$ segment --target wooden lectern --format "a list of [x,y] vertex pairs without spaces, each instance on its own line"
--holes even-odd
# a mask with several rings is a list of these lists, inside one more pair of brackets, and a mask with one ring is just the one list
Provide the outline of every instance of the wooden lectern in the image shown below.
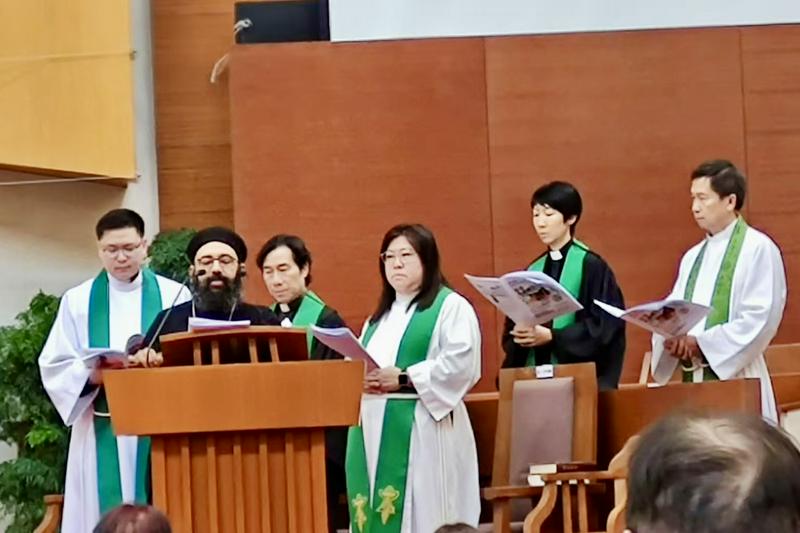
[[104,381],[115,434],[152,436],[152,484],[154,504],[168,515],[175,532],[214,532],[327,533],[324,428],[358,424],[364,363],[347,361],[300,361],[308,358],[305,330],[261,326],[235,330],[165,335],[161,339],[165,365],[161,368],[104,372]]

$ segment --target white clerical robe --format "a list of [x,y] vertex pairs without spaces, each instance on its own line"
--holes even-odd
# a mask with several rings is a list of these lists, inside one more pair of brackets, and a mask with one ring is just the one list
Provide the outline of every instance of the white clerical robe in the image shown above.
[[[457,293],[451,293],[445,298],[435,325],[425,360],[409,367],[406,371],[418,394],[363,395],[361,405],[361,415],[371,492],[374,486],[386,398],[418,398],[412,430],[402,528],[402,533],[431,533],[445,523],[464,522],[477,527],[480,509],[477,452],[473,433],[463,398],[479,379],[481,370],[481,337],[477,317],[470,303]],[[398,297],[387,314],[380,320],[367,349],[380,367],[394,366],[400,342],[416,306],[406,310],[411,298]]]
[[[43,384],[65,424],[72,427],[67,466],[62,524],[62,533],[86,533],[93,530],[99,518],[96,446],[94,431],[93,403],[98,391],[81,396],[91,372],[81,359],[89,346],[88,331],[89,299],[94,278],[66,291],[61,300],[57,317],[38,360]],[[142,277],[141,273],[131,282],[121,282],[109,275],[109,348],[123,351],[130,336],[141,333],[141,321]],[[132,436],[117,436],[122,495],[125,502],[133,502],[135,495],[135,482],[137,438]],[[190,293],[181,284],[157,275],[163,308],[169,307],[176,298],[178,304],[190,299]]]
[[[729,322],[705,329],[705,319],[696,325],[688,334],[697,337],[698,344],[710,366],[720,379],[725,380],[738,377],[760,378],[762,413],[765,419],[776,423],[778,419],[773,390],[763,353],[775,335],[782,318],[786,299],[786,278],[780,250],[768,236],[752,228],[747,228],[740,255],[735,268],[731,290]],[[735,221],[722,231],[706,239],[689,250],[681,260],[678,278],[668,298],[683,299],[689,275],[704,241],[707,245],[691,301],[705,305],[710,305],[718,273],[735,225]],[[655,334],[652,339],[653,352],[651,371],[656,382],[663,384],[670,379],[679,360],[663,348],[664,338]],[[698,369],[693,376],[695,382],[702,381],[702,370]]]

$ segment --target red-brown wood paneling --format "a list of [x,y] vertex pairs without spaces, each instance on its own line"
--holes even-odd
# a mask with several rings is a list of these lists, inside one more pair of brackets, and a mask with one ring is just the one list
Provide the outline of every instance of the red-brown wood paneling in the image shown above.
[[[536,187],[555,179],[573,182],[582,193],[585,211],[576,234],[610,263],[629,305],[663,297],[670,291],[681,255],[702,236],[690,215],[689,173],[703,159],[723,157],[744,163],[744,147],[739,38],[738,29],[716,29],[587,34],[486,39],[494,252],[498,272],[523,268],[544,249],[531,228],[530,196]],[[629,327],[625,379],[636,380],[643,352],[649,348],[649,336],[637,328]]]
[[[483,38],[355,44],[307,43],[237,47],[233,52],[230,71],[235,225],[255,251],[272,233],[291,232],[305,237],[314,256],[313,286],[357,331],[374,306],[379,293],[378,254],[382,236],[394,223],[421,222],[430,227],[438,238],[445,272],[455,287],[475,302],[483,329],[485,382],[493,388],[497,346],[493,308],[468,289],[462,274],[493,272]],[[261,301],[268,299],[259,276],[255,272],[248,283],[249,297]]]
[[800,63],[800,26],[779,26],[742,29],[743,90],[745,99],[747,151],[749,178],[749,223],[771,235],[781,249],[787,269],[789,297],[783,321],[775,342],[797,342],[800,338],[800,301],[792,289],[800,280],[800,237],[797,232],[798,210],[800,203],[800,182],[797,178],[800,167]]
[[216,84],[211,84],[209,78],[214,62],[228,50],[233,41],[233,0],[159,0],[152,2],[154,85],[156,113],[156,136],[158,155],[160,220],[163,229],[212,225],[231,225],[233,221],[232,204],[229,125],[227,84],[224,78]]

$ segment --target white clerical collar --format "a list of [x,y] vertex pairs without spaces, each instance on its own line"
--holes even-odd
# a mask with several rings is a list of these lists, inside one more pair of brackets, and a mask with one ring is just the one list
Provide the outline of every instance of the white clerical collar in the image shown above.
[[718,242],[727,241],[731,237],[738,219],[738,217],[725,228],[719,232],[713,235],[707,235],[706,237],[709,242]]
[[121,281],[107,273],[110,288],[116,291],[125,292],[133,291],[139,289],[142,285],[143,281],[143,277],[140,271],[132,281]]

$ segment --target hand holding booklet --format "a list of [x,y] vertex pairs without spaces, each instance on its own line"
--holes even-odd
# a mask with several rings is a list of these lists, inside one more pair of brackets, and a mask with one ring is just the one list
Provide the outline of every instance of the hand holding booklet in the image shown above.
[[706,306],[682,300],[663,300],[643,304],[624,310],[594,299],[595,304],[613,316],[634,324],[646,330],[669,338],[684,335],[708,315],[711,309]]
[[121,363],[123,366],[127,366],[128,356],[125,352],[108,348],[88,348],[84,350],[84,356],[81,358],[87,368],[95,368],[103,359],[112,363]]
[[333,328],[322,328],[312,325],[311,330],[314,336],[321,342],[338,353],[349,359],[364,361],[366,364],[368,372],[380,367],[369,354],[349,328],[345,327]]
[[465,275],[466,279],[488,300],[518,325],[533,326],[548,322],[559,316],[577,311],[584,307],[561,285],[557,281],[543,273],[531,271],[510,272],[498,278]]

